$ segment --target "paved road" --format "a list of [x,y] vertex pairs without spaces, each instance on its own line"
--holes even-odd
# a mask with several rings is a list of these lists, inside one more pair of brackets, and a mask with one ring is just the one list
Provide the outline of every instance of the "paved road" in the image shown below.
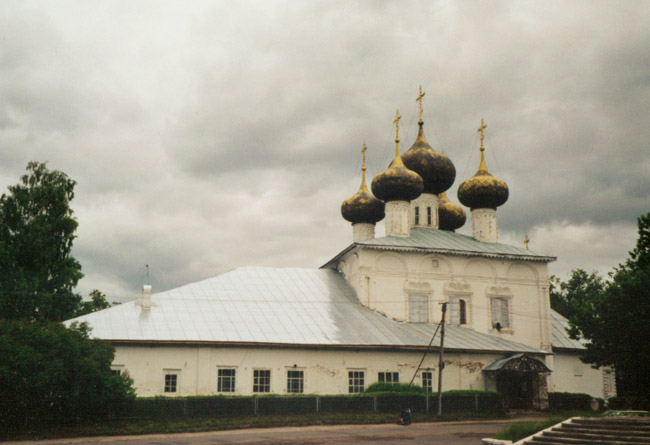
[[418,444],[479,445],[482,437],[491,437],[509,423],[531,420],[519,418],[512,420],[447,422],[413,424],[405,427],[394,424],[370,425],[346,425],[269,428],[193,433],[135,436],[92,437],[63,440],[52,440],[25,442],[16,442],[21,445],[34,444],[38,445],[71,443],[76,444],[94,443],[123,445],[129,443],[141,445],[227,444],[257,444],[274,445],[305,444],[309,445],[346,443],[377,444],[394,444],[399,443]]

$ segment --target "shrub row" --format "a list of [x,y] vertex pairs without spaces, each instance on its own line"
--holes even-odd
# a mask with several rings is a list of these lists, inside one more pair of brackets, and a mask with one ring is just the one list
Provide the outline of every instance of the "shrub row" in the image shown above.
[[608,409],[615,410],[639,410],[650,411],[650,399],[646,398],[639,397],[623,396],[616,396],[618,397],[613,397],[608,400]]
[[549,409],[553,411],[576,410],[590,410],[593,397],[587,394],[580,393],[550,392],[548,395]]
[[[112,414],[114,418],[128,418],[145,419],[149,418],[170,419],[210,417],[218,417],[260,414],[299,414],[321,412],[335,413],[378,412],[398,412],[408,407],[414,412],[435,412],[437,408],[437,396],[413,394],[394,394],[366,395],[298,396],[286,396],[238,397],[218,396],[173,398],[161,397],[136,399],[129,409]],[[503,413],[503,402],[501,396],[496,393],[486,392],[474,394],[443,394],[442,401],[445,414],[470,412],[498,414]]]

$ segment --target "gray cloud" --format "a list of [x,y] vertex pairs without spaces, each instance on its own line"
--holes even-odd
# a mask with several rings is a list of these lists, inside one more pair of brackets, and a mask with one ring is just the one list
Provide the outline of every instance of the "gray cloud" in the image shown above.
[[349,244],[352,230],[340,217],[339,206],[359,186],[361,142],[368,142],[369,180],[390,162],[394,148],[392,122],[396,107],[402,111],[401,150],[412,144],[417,131],[417,85],[425,89],[425,130],[429,143],[452,158],[459,174],[448,196],[455,202],[457,186],[477,170],[479,156],[476,130],[482,117],[487,120],[487,160],[491,173],[509,183],[511,198],[499,211],[500,239],[517,245],[528,233],[532,248],[560,257],[550,270],[561,275],[576,267],[605,271],[623,260],[635,242],[635,217],[650,210],[648,160],[650,85],[650,5],[646,2],[532,2],[496,1],[487,2],[159,2],[155,10],[139,2],[4,2],[0,20],[0,187],[16,183],[29,159],[49,161],[49,166],[66,172],[79,183],[73,205],[80,223],[75,250],[86,275],[79,288],[84,293],[97,286],[116,298],[134,296],[145,279],[143,266],[148,263],[154,288],[161,290],[208,277],[244,264],[317,267]]

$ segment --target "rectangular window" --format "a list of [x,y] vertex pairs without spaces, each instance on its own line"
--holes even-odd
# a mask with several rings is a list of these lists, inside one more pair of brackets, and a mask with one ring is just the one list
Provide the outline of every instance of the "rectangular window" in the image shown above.
[[415,207],[414,210],[414,224],[417,225],[419,224],[420,213],[419,212],[419,207]]
[[432,209],[431,207],[427,207],[427,223],[430,227],[432,224]]
[[365,388],[365,371],[349,371],[349,393],[362,393]]
[[121,370],[119,369],[112,369],[111,372],[112,375],[115,375],[120,376],[121,374]]
[[164,377],[164,392],[167,393],[177,393],[178,386],[178,374],[176,373],[171,373],[167,372]]
[[426,392],[430,393],[433,392],[433,373],[428,371],[426,372],[422,372],[421,377],[422,375],[422,386]]
[[497,329],[510,327],[508,303],[508,299],[504,298],[492,298],[491,301],[492,322],[492,326]]
[[384,383],[399,383],[399,373],[397,372],[379,372],[378,377],[378,381]]
[[428,299],[428,295],[409,295],[409,321],[417,323],[429,323]]
[[270,392],[270,370],[254,370],[254,377],[253,392],[260,393],[266,393]]
[[304,372],[301,370],[288,370],[287,375],[287,393],[304,393]]
[[218,385],[217,392],[235,392],[235,382],[236,370],[231,368],[229,369],[223,368],[225,369],[218,369]]

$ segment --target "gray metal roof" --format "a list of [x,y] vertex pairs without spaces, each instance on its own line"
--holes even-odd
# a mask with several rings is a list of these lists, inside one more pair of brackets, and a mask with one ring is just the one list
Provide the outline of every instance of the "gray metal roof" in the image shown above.
[[586,349],[584,345],[584,340],[575,340],[570,338],[567,332],[568,326],[569,328],[568,320],[560,314],[554,310],[551,310],[552,334],[552,345],[554,349],[571,349],[582,350]]
[[521,354],[516,354],[506,358],[497,360],[484,368],[483,368],[482,372],[496,372],[504,369],[509,370],[514,370],[526,372],[552,372],[545,364],[538,360],[520,353]]
[[[436,325],[400,322],[360,305],[354,291],[340,273],[331,269],[307,269],[244,267],[223,274],[216,277],[153,295],[151,309],[143,309],[139,301],[132,301],[65,322],[87,322],[92,328],[92,337],[111,341],[158,342],[188,342],[326,346],[420,348],[427,346],[435,329]],[[445,348],[460,350],[545,353],[539,349],[458,326],[446,326]]]
[[334,267],[337,259],[356,246],[388,250],[411,251],[421,251],[469,256],[478,256],[547,262],[555,261],[556,257],[543,255],[524,248],[500,243],[485,243],[477,240],[470,236],[442,230],[436,230],[420,228],[411,228],[409,237],[400,237],[390,236],[354,243],[327,263],[322,267]]

